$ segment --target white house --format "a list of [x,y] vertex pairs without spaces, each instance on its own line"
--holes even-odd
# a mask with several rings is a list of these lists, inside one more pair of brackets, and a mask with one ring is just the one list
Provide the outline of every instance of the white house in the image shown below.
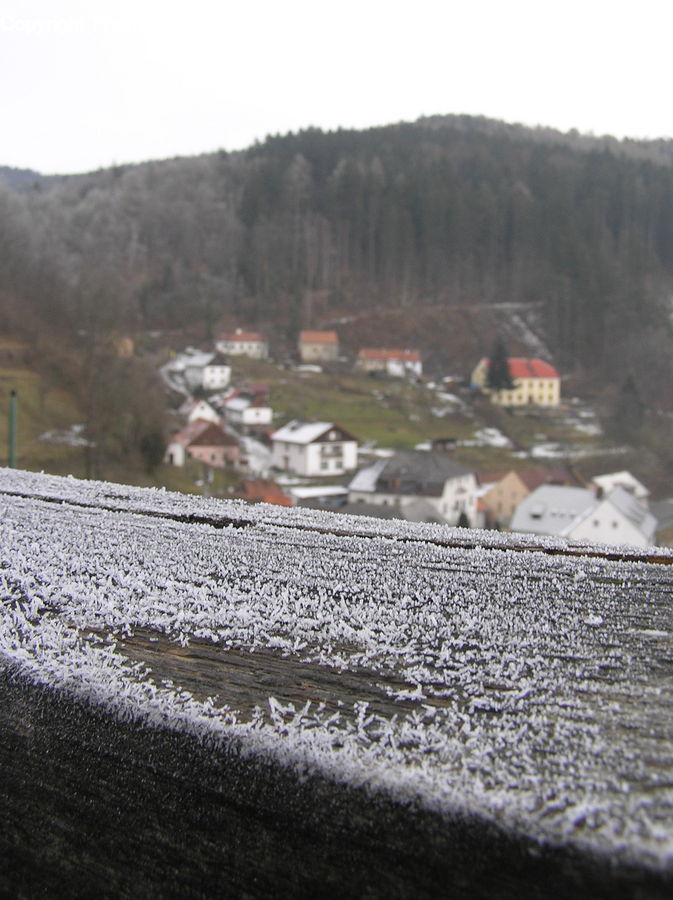
[[268,355],[268,342],[262,334],[237,328],[232,332],[226,332],[219,335],[216,341],[216,349],[223,354],[233,356],[245,356],[257,359],[266,359]]
[[356,503],[387,505],[397,508],[400,518],[440,522],[456,526],[460,521],[474,527],[477,523],[477,500],[478,486],[475,474],[444,453],[427,451],[399,451],[389,458],[379,460],[358,472],[349,483],[349,504]]
[[206,400],[189,398],[179,407],[179,412],[189,423],[199,420],[204,420],[219,425],[222,420],[217,412]]
[[415,350],[363,348],[359,351],[355,366],[357,370],[368,372],[382,372],[395,377],[404,377],[410,375],[421,378],[422,372],[422,364],[419,352]]
[[236,391],[221,403],[221,407],[227,421],[236,426],[243,427],[260,427],[272,424],[273,412],[264,396],[242,391]]
[[205,391],[214,391],[219,390],[225,387],[230,383],[231,377],[231,368],[223,354],[218,352],[213,355],[208,363],[203,367],[202,378],[202,386]]
[[276,468],[284,471],[306,476],[329,476],[354,470],[357,466],[357,439],[336,423],[328,422],[308,422],[300,420],[294,420],[272,434],[272,465]]
[[553,485],[542,485],[530,494],[518,505],[510,522],[510,530],[515,531],[559,536],[574,540],[645,547],[653,544],[656,530],[656,519],[632,494],[619,486],[603,497],[597,497],[593,490],[581,488]]
[[649,503],[650,491],[636,478],[628,471],[624,470],[622,471],[595,476],[592,480],[592,484],[599,490],[601,496],[607,495],[616,487],[621,486],[630,493],[638,500],[645,505]]

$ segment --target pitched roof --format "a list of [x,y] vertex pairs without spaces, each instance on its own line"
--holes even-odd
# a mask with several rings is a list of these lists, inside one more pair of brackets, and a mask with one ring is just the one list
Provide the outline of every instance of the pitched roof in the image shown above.
[[292,506],[291,500],[272,479],[249,479],[242,482],[241,486],[232,496],[238,499],[242,499],[251,502],[261,502],[284,506]]
[[358,355],[360,359],[383,360],[397,360],[407,362],[416,362],[420,361],[420,355],[417,350],[399,349],[365,348],[361,348]]
[[[559,378],[559,374],[555,367],[537,358],[508,358],[509,373],[512,378]],[[490,358],[485,357],[483,361],[487,368],[490,364]]]
[[344,437],[339,438],[343,440],[355,440],[355,438],[334,422],[311,422],[295,419],[271,434],[272,440],[305,445],[316,441],[331,430],[338,429]]
[[241,329],[236,329],[235,331],[223,333],[219,335],[218,340],[222,341],[237,342],[244,342],[248,343],[253,342],[266,342],[266,338],[261,333],[250,331],[245,331]]
[[470,470],[443,453],[405,450],[399,451],[389,458],[378,461],[357,473],[349,484],[350,490],[355,491],[424,496],[441,496],[445,483],[449,480],[471,474]]
[[559,378],[558,371],[551,365],[537,358],[528,359],[524,358],[508,358],[510,373],[512,378]]
[[186,447],[202,433],[209,426],[214,423],[203,419],[196,419],[184,427],[179,431],[172,435],[171,439],[171,443],[178,443]]
[[222,353],[218,351],[212,357],[205,367],[222,366],[229,366],[228,360]]
[[338,343],[338,337],[336,331],[324,331],[302,330],[299,337],[301,343],[313,343],[334,344]]
[[552,468],[532,469],[517,470],[516,474],[528,489],[531,491],[543,484],[577,486],[577,481],[568,470],[561,467]]
[[226,432],[218,426],[212,423],[207,423],[208,427],[199,432],[197,436],[186,445],[190,447],[199,446],[238,446],[238,441],[234,436]]
[[627,470],[595,476],[592,481],[596,486],[602,489],[604,493],[609,494],[616,486],[621,486],[634,495],[637,499],[647,499],[650,493],[648,489],[634,476]]
[[657,529],[657,521],[654,515],[631,493],[625,488],[618,486],[611,491],[604,501],[609,503],[622,513],[647,539],[653,542],[655,533]]
[[562,536],[566,534],[575,522],[585,516],[597,503],[594,491],[582,488],[546,484],[540,486],[530,493],[517,507],[510,522],[510,530]]

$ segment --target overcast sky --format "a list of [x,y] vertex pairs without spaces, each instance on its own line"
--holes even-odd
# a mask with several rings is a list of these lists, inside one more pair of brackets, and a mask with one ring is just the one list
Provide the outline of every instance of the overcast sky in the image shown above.
[[540,0],[416,0],[402,4],[389,0],[236,0],[194,0],[180,5],[161,0],[119,0],[97,3],[87,0],[5,0],[0,7],[0,79],[3,89],[0,163],[50,173],[80,172],[119,163],[242,148],[270,134],[316,125],[325,129],[379,125],[434,114],[463,113],[621,137],[673,137],[673,103],[670,98],[672,5],[669,0],[555,2]]

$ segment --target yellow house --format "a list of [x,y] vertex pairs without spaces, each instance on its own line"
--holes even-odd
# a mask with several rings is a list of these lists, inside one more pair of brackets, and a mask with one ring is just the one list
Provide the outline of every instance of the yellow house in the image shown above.
[[508,363],[510,375],[514,388],[496,391],[489,388],[487,384],[490,359],[482,358],[472,373],[471,382],[483,392],[489,394],[492,402],[504,406],[522,406],[526,405],[549,406],[558,406],[560,402],[560,378],[556,368],[539,359],[509,358]]

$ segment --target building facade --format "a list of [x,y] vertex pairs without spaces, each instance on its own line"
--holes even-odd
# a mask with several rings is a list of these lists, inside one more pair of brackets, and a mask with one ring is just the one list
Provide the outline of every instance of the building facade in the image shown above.
[[300,420],[294,420],[272,434],[272,465],[278,470],[305,476],[323,476],[338,475],[357,469],[357,439],[336,423],[328,422],[307,422]]
[[558,371],[551,365],[539,359],[515,358],[508,358],[509,373],[513,384],[512,389],[494,390],[488,387],[488,375],[490,360],[486,357],[481,359],[471,374],[471,384],[489,396],[492,402],[502,406],[511,407],[530,405],[554,407],[560,404],[560,379]]

